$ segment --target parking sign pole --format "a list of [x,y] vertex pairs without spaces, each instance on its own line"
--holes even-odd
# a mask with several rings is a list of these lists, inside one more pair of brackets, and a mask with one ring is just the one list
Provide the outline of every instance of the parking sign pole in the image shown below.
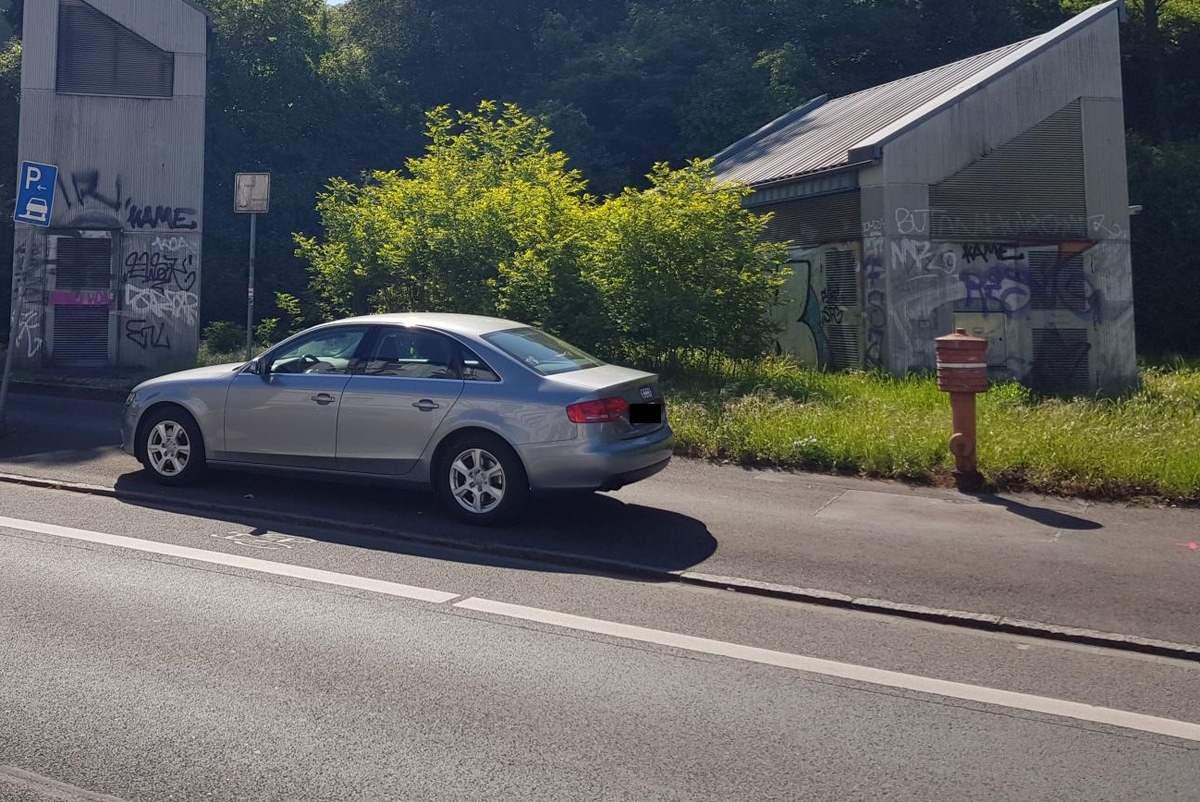
[[246,336],[246,360],[250,361],[253,357],[253,331],[254,309],[255,281],[256,218],[258,214],[250,213],[250,244],[248,278],[248,290]]
[[234,212],[250,214],[250,243],[248,273],[248,292],[246,322],[246,360],[250,361],[253,357],[256,240],[256,221],[258,213],[266,213],[269,209],[270,187],[270,173],[236,173],[235,178]]

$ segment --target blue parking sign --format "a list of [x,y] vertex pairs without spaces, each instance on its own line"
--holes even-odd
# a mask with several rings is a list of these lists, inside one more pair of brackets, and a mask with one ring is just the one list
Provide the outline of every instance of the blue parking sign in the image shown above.
[[50,222],[58,170],[57,166],[23,161],[19,174],[17,199],[14,214],[14,221],[48,227]]

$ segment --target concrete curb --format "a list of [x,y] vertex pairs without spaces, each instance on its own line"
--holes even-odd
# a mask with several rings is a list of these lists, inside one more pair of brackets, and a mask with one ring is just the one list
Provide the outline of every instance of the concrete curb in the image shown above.
[[[336,520],[271,512],[270,517],[290,524],[321,527],[372,537],[380,537],[444,549],[485,554],[583,569],[610,576],[657,582],[672,582],[824,606],[898,617],[960,627],[1200,662],[1200,646],[995,615],[937,608],[869,598],[858,598],[842,593],[690,571],[671,571],[644,565],[549,550],[520,547],[498,542],[459,544],[428,536]],[[124,491],[97,485],[0,473],[0,482],[136,501],[187,510],[221,513],[233,510],[261,515],[258,510],[206,502],[163,498],[151,493]]]

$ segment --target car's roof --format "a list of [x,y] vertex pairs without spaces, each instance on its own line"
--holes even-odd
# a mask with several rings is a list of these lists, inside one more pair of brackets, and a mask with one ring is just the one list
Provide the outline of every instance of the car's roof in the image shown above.
[[502,330],[525,327],[527,324],[500,318],[476,315],[452,313],[410,312],[408,313],[385,313],[359,316],[341,319],[333,323],[357,323],[411,325],[424,325],[440,329],[452,333],[471,336],[479,336],[486,333]]

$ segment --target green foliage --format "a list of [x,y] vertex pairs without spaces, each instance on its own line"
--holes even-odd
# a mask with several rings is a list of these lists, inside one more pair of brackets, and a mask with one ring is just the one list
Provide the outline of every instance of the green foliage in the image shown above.
[[202,340],[211,350],[219,352],[230,352],[240,347],[244,348],[246,337],[245,327],[226,321],[215,321],[205,326],[202,333]]
[[782,265],[786,260],[785,247],[762,240],[766,219],[746,210],[741,202],[749,190],[739,186],[717,186],[708,162],[694,161],[685,169],[674,171],[664,164],[657,164],[650,176],[651,189],[644,191],[629,190],[597,207],[591,215],[584,278],[598,288],[610,326],[621,346],[608,351],[631,355],[662,354],[679,349],[707,352],[723,351],[734,357],[762,354],[775,330],[769,319],[769,303],[786,278]]
[[1200,288],[1192,278],[1200,268],[1200,139],[1153,145],[1142,137],[1133,134],[1127,143],[1131,203],[1143,205],[1143,212],[1132,218],[1132,236],[1135,313],[1139,351],[1148,354],[1183,353],[1200,354],[1200,329],[1179,325],[1179,321],[1190,319],[1194,310],[1200,306]]
[[697,161],[676,172],[658,164],[645,191],[629,190],[602,203],[587,194],[579,173],[568,169],[565,154],[549,149],[550,129],[515,106],[483,102],[476,111],[453,114],[441,106],[428,114],[426,154],[408,162],[408,174],[376,171],[363,186],[336,178],[318,200],[325,239],[297,235],[298,254],[310,261],[313,293],[327,316],[374,311],[438,310],[505,316],[541,326],[607,356],[661,353],[671,348],[724,349],[738,355],[761,353],[772,331],[768,303],[783,280],[783,249],[760,241],[764,220],[741,207],[745,188],[717,187],[709,164]]

